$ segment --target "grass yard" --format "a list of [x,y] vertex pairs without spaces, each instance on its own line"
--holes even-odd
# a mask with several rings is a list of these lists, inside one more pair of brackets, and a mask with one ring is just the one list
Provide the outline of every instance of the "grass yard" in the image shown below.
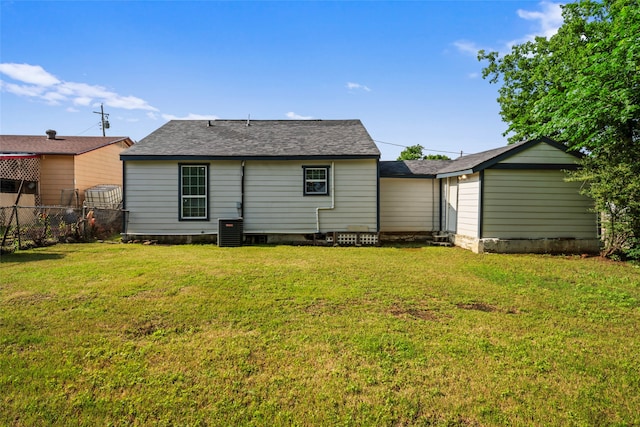
[[441,426],[573,426],[640,425],[640,267],[593,258],[510,255],[478,255],[460,249],[423,247],[340,248],[276,246],[229,248],[210,246],[152,246],[97,243],[53,246],[2,256],[0,295],[0,426],[71,425],[194,425],[400,426],[404,425]]

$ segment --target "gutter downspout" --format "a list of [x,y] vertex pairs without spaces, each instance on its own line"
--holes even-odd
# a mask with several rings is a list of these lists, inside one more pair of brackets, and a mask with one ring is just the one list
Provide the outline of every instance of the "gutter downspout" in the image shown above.
[[122,229],[121,236],[126,237],[128,230],[128,221],[129,213],[127,209],[127,191],[126,193],[127,184],[126,186],[127,180],[126,161],[122,161],[122,195],[122,223],[121,227]]
[[331,182],[330,186],[331,198],[331,206],[327,207],[316,207],[316,233],[320,233],[320,223],[319,210],[333,210],[335,207],[335,162],[331,162],[331,176],[330,178]]
[[376,218],[376,233],[378,233],[378,237],[381,229],[381,225],[380,212],[381,212],[380,205],[380,190],[381,192],[380,183],[380,167],[379,163],[380,161],[379,157],[376,161]]
[[444,189],[442,177],[438,179],[439,183],[439,201],[438,199],[439,211],[438,226],[439,230],[437,231],[443,231],[443,210],[446,206],[447,205],[443,203],[444,197]]
[[241,191],[240,212],[240,217],[244,219],[244,214],[245,192],[245,162],[243,159],[241,162]]

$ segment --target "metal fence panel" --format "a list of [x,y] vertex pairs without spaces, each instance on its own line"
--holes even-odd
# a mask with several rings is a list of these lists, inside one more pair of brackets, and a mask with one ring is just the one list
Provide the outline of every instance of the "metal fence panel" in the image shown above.
[[56,206],[13,206],[9,207],[0,207],[0,230],[2,234],[2,247],[24,248],[48,245],[58,242],[79,242],[97,239],[105,239],[121,232],[122,226],[122,211],[118,209],[100,209],[76,208]]

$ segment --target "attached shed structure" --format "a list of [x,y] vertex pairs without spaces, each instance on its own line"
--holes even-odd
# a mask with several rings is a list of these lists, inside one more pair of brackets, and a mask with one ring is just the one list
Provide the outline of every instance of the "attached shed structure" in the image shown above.
[[450,233],[453,244],[481,253],[485,252],[570,253],[597,253],[600,247],[598,223],[592,200],[579,192],[584,183],[567,181],[566,171],[577,169],[580,154],[568,151],[565,146],[546,138],[539,138],[459,158],[439,170],[436,176],[442,183],[444,230]]

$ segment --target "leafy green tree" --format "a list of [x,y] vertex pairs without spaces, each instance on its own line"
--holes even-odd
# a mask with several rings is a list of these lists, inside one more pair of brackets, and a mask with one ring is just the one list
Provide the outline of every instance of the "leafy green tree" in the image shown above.
[[608,240],[608,253],[619,251],[640,255],[640,118],[640,0],[581,0],[563,6],[564,23],[552,38],[539,37],[532,41],[513,46],[510,53],[502,55],[496,52],[479,51],[478,59],[489,63],[483,70],[483,77],[500,84],[498,101],[501,108],[501,117],[509,125],[505,133],[511,142],[543,136],[548,136],[586,154],[581,169],[571,175],[572,179],[589,181],[583,192],[593,198],[597,209],[617,224],[607,224],[608,231],[621,233],[627,237]]
[[401,152],[397,160],[415,160],[422,159],[423,155],[422,150],[423,152],[424,147],[418,144],[419,145],[415,145],[407,147]]
[[450,160],[449,156],[439,154],[435,154],[423,155],[423,151],[424,147],[418,144],[419,145],[415,145],[407,147],[401,152],[397,160],[419,160],[423,159],[430,160]]
[[440,154],[429,154],[425,156],[424,155],[423,159],[428,160],[452,160],[448,156]]

